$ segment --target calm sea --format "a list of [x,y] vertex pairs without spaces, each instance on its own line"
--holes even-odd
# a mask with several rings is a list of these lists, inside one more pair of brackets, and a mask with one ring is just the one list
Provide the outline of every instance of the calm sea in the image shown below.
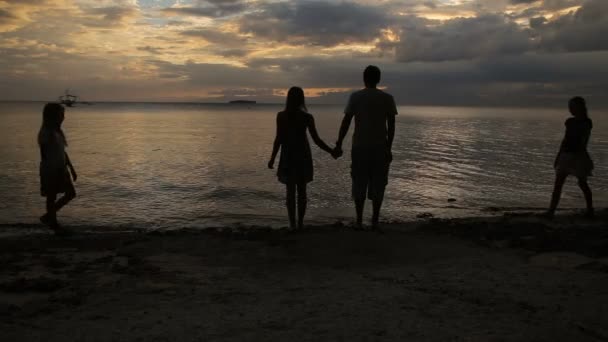
[[[284,187],[276,180],[275,171],[266,168],[275,132],[275,116],[281,105],[175,104],[98,104],[67,109],[64,128],[69,141],[69,152],[79,174],[77,185],[78,198],[61,212],[60,217],[66,225],[96,227],[132,227],[154,229],[215,226],[232,224],[285,226]],[[385,203],[384,218],[394,220],[406,220],[426,212],[442,217],[485,214],[488,207],[513,208],[541,208],[547,205],[551,193],[553,177],[552,162],[563,134],[563,122],[568,117],[567,110],[414,107],[399,107],[393,161]],[[37,132],[41,122],[42,103],[0,103],[0,225],[36,222],[43,212],[44,200],[39,194]],[[349,147],[342,159],[336,161],[313,145],[315,180],[309,185],[309,222],[317,224],[351,220],[353,212],[350,196]],[[590,180],[597,207],[608,207],[608,116],[591,111],[594,122],[590,151],[596,163],[595,177]],[[317,106],[308,108],[315,117],[321,137],[333,147],[341,120],[342,106]],[[584,202],[573,178],[564,189],[562,207],[584,207]]]

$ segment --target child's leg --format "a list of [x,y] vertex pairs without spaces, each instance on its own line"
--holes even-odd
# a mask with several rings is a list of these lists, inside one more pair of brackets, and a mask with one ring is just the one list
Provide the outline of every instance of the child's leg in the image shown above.
[[303,228],[303,222],[306,211],[307,205],[307,185],[306,183],[302,183],[297,185],[298,199],[298,228]]
[[55,212],[57,212],[63,207],[76,197],[75,187],[72,184],[70,187],[65,193],[55,204]]
[[57,195],[58,194],[50,193],[46,195],[46,213],[42,216],[40,218],[41,222],[46,225],[51,226],[51,227],[57,224],[56,213],[55,207],[56,207],[55,203]]
[[295,228],[296,226],[295,214],[296,198],[296,185],[293,183],[291,183],[286,185],[287,192],[287,196],[286,203],[288,214],[290,224],[290,228]]
[[561,198],[562,189],[568,175],[567,173],[557,173],[556,176],[553,192],[549,210],[548,214],[552,215],[554,214]]
[[592,193],[587,181],[587,177],[579,177],[578,180],[578,184],[580,188],[583,192],[585,199],[587,208],[587,212],[589,215],[593,215],[594,208],[593,207]]

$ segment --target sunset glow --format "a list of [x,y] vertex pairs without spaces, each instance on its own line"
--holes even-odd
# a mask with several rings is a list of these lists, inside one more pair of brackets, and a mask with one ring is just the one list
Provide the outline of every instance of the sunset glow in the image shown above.
[[[608,30],[608,2],[600,0],[518,1],[513,0],[423,1],[407,0],[363,1],[162,0],[36,0],[16,1],[0,0],[0,71],[3,81],[0,86],[0,98],[6,100],[52,100],[66,88],[74,89],[85,99],[93,101],[223,101],[238,97],[248,97],[267,102],[279,102],[286,89],[293,85],[300,85],[319,102],[335,103],[344,101],[346,93],[361,86],[361,71],[367,64],[377,64],[386,72],[383,83],[403,103],[422,103],[437,101],[441,104],[461,104],[482,100],[483,104],[502,104],[505,100],[504,89],[512,89],[509,95],[532,104],[560,95],[567,96],[576,93],[601,100],[602,89],[606,89],[608,47],[603,39]],[[498,95],[489,91],[504,86]],[[551,90],[538,92],[539,88]]]

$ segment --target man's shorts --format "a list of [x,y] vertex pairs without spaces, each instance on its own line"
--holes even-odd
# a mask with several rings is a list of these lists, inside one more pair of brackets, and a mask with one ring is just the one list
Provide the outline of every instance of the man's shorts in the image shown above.
[[388,182],[388,175],[390,163],[388,159],[386,146],[353,146],[351,153],[352,164],[351,165],[352,189],[352,195],[355,200],[363,200],[367,197],[371,200],[379,200],[383,199],[385,189]]

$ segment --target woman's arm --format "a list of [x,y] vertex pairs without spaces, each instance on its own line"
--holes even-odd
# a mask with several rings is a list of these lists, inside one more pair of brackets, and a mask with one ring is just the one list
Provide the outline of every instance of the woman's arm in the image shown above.
[[316,145],[323,150],[334,156],[334,150],[329,147],[319,136],[316,127],[314,119],[311,114],[308,124],[308,128],[310,132],[312,138]]
[[268,163],[268,168],[273,170],[276,157],[280,149],[282,143],[281,138],[281,133],[279,115],[277,115],[276,126],[276,132],[274,141],[273,146],[273,148],[270,160]]
[[67,165],[70,170],[73,180],[76,181],[77,179],[77,174],[75,170],[67,152],[65,152],[65,156]]

